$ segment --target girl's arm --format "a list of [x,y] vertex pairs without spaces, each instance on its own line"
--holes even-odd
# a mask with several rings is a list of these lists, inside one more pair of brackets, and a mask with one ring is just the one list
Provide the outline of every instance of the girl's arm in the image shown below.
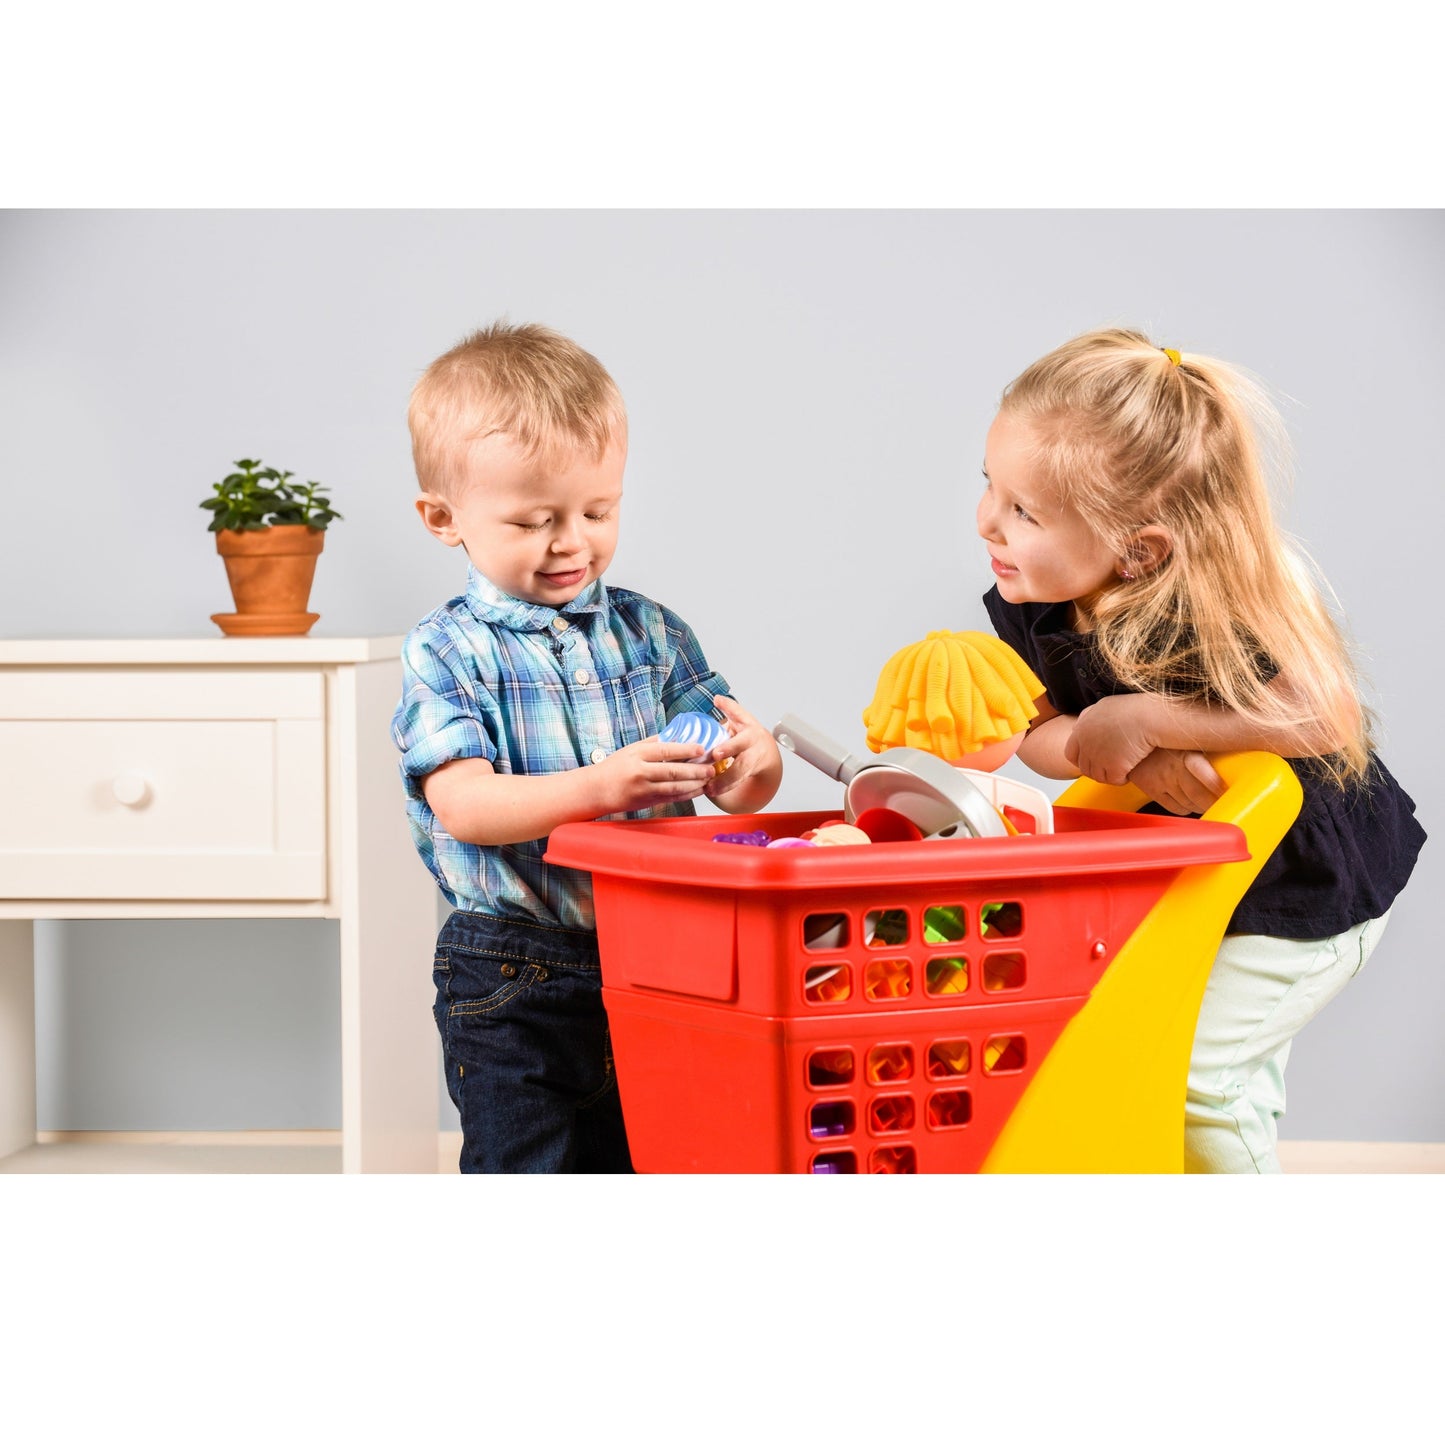
[[[1225,789],[1222,781],[1201,750],[1155,747],[1131,769],[1127,779],[1172,813],[1184,815],[1204,812]],[[1077,716],[1058,713],[1043,697],[1036,702],[1040,710],[1017,754],[1033,770],[1047,777],[1070,779],[1080,776],[1080,770],[1068,757]]]
[[1032,771],[1046,777],[1058,779],[1072,779],[1080,776],[1080,769],[1065,756],[1073,725],[1079,720],[1075,715],[1063,714],[1053,707],[1045,696],[1035,700],[1038,711],[1018,749],[1017,755]]
[[1317,724],[1269,728],[1230,710],[1202,703],[1177,701],[1151,694],[1121,694],[1103,698],[1078,716],[1065,748],[1065,757],[1086,775],[1109,784],[1123,783],[1135,766],[1157,748],[1207,752],[1262,750],[1287,758],[1325,755],[1339,745],[1341,739],[1324,733]]

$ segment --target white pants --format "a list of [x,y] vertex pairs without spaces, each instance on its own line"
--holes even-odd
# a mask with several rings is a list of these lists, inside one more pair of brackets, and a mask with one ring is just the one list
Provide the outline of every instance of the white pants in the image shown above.
[[1284,1070],[1293,1038],[1362,968],[1384,931],[1390,912],[1329,938],[1314,940],[1279,939],[1260,935],[1233,935],[1223,939],[1204,993],[1190,1061],[1186,1107],[1185,1170],[1191,1173],[1278,1173],[1277,1125],[1285,1110]]

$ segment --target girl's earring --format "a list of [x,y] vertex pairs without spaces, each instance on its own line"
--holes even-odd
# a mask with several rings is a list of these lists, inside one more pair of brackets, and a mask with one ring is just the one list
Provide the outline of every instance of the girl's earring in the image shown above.
[[1129,568],[1127,561],[1122,561],[1117,573],[1122,580],[1127,581],[1135,580],[1135,574]]

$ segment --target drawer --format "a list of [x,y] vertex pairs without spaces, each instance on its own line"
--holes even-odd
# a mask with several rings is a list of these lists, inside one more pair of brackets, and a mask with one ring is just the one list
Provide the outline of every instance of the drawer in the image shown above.
[[326,895],[326,748],[324,682],[320,672],[141,668],[65,670],[37,668],[0,673],[0,896],[27,899],[314,900]]

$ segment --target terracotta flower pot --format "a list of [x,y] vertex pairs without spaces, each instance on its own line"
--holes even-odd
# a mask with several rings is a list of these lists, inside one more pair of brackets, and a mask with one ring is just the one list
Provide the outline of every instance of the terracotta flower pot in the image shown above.
[[256,531],[221,531],[215,534],[217,549],[224,561],[237,612],[213,614],[212,619],[226,635],[259,636],[304,635],[320,616],[306,610],[318,556],[323,548],[325,532],[301,524],[269,527]]

